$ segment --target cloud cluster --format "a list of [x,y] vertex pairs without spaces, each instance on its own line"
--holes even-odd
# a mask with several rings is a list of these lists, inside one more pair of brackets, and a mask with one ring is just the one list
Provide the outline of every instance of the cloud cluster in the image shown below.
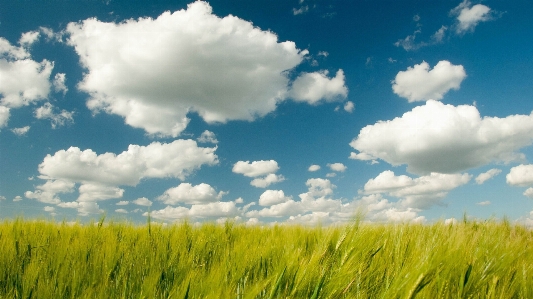
[[[218,163],[218,159],[214,152],[217,148],[200,148],[194,140],[176,140],[171,143],[164,143],[154,142],[147,146],[130,145],[127,150],[117,155],[113,153],[98,154],[89,149],[83,151],[76,147],[58,151],[52,155],[47,155],[39,166],[40,178],[47,180],[44,184],[36,187],[36,191],[26,191],[25,196],[48,204],[62,204],[62,207],[75,207],[82,214],[97,210],[97,205],[79,205],[82,203],[93,202],[115,198],[122,198],[124,190],[118,187],[123,185],[134,186],[144,179],[157,178],[177,178],[183,180],[192,172],[203,165],[213,165]],[[76,184],[80,184],[78,189],[79,195],[76,202],[69,205],[61,202],[58,194],[74,192]],[[149,203],[145,200],[139,199],[133,203],[144,205]]]
[[298,100],[316,103],[321,97],[327,100],[345,96],[344,76],[341,70],[331,80],[322,72],[301,74],[292,85],[298,89],[293,92],[289,90],[290,82],[287,72],[301,63],[308,52],[297,49],[295,43],[290,41],[279,42],[274,33],[254,27],[252,23],[231,15],[221,18],[214,15],[208,3],[197,1],[188,5],[187,9],[174,12],[165,12],[155,19],[149,18],[132,19],[119,23],[106,23],[93,19],[68,24],[66,31],[69,35],[67,43],[74,47],[86,72],[79,88],[91,95],[86,105],[95,112],[101,111],[122,116],[128,125],[143,129],[150,134],[177,137],[188,125],[188,112],[197,112],[207,123],[224,122],[231,120],[252,120],[275,110],[277,103],[284,100],[291,94]]
[[266,161],[261,160],[252,162],[248,161],[239,161],[234,164],[232,171],[235,173],[242,174],[245,176],[255,178],[249,183],[253,186],[260,188],[265,188],[274,183],[280,182],[286,179],[281,175],[277,175],[275,174],[279,169],[278,163],[274,160],[270,160]]
[[439,62],[432,70],[427,62],[423,62],[412,67],[408,67],[407,71],[400,71],[392,82],[392,88],[395,94],[407,99],[410,102],[432,100],[441,100],[446,93],[451,89],[458,90],[462,81],[466,78],[466,73],[462,65],[453,65],[448,61],[444,60]]
[[446,173],[453,173],[487,164],[494,161],[508,162],[523,159],[523,155],[518,150],[533,143],[533,114],[527,115],[512,115],[504,118],[492,117],[481,117],[476,107],[467,105],[454,106],[431,100],[422,105],[414,108],[400,117],[387,121],[380,121],[362,128],[358,136],[349,144],[360,153],[354,154],[354,158],[364,154],[365,158],[381,159],[392,165],[399,165],[406,164],[409,173],[426,174],[433,172]]
[[401,199],[399,203],[407,208],[420,209],[426,209],[439,202],[446,196],[448,192],[456,188],[469,182],[472,176],[468,174],[450,174],[432,173],[426,176],[422,176],[414,179],[404,175],[396,176],[393,171],[388,170],[381,173],[375,178],[368,181],[364,186],[364,190],[365,194],[387,194]]

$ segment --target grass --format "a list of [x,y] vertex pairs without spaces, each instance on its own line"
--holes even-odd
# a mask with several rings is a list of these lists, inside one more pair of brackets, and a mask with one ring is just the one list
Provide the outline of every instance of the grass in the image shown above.
[[533,298],[533,231],[504,222],[488,221],[484,222],[466,221],[452,225],[437,223],[430,225],[408,224],[361,224],[357,221],[350,225],[339,227],[274,226],[266,227],[240,225],[229,222],[224,225],[206,224],[195,226],[185,223],[163,227],[159,225],[136,226],[126,223],[93,223],[88,225],[18,220],[0,222],[0,298],[269,298]]

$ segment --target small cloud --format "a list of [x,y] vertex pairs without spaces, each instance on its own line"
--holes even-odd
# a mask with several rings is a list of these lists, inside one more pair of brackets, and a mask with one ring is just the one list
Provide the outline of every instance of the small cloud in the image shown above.
[[30,127],[31,126],[26,126],[24,127],[11,129],[11,131],[15,134],[19,136],[23,136],[24,135],[29,131]]
[[123,206],[124,205],[128,205],[129,203],[129,201],[120,201],[115,205]]
[[396,60],[391,57],[389,57],[388,60],[389,63],[395,63],[398,61]]
[[0,201],[5,200],[6,200],[6,197],[4,196],[0,196]]
[[57,73],[54,78],[53,84],[55,92],[62,92],[64,96],[68,90],[68,89],[65,84],[66,79],[66,75],[63,73]]
[[464,0],[463,2],[449,12],[451,16],[457,16],[456,33],[459,34],[463,34],[466,32],[473,32],[476,26],[481,22],[489,21],[489,20],[493,19],[491,9],[487,6],[481,4],[477,4],[473,6],[469,0]]
[[45,206],[44,209],[44,211],[49,212],[54,212],[55,210],[55,208],[50,206]]
[[501,170],[495,168],[488,171],[477,176],[475,180],[477,184],[481,185],[482,184],[486,181],[492,178],[501,173]]
[[238,197],[240,198],[237,198],[234,202],[238,204],[243,203],[244,203],[244,201],[242,197]]
[[313,165],[309,166],[308,170],[309,172],[313,172],[318,171],[321,167],[318,165]]
[[333,171],[340,172],[344,172],[347,168],[344,164],[340,163],[333,163],[331,164],[327,164],[328,167]]
[[347,101],[344,106],[344,110],[349,113],[352,113],[353,112],[355,108],[355,104],[353,102],[349,101]]
[[309,6],[307,5],[303,6],[302,5],[299,9],[293,8],[293,13],[294,15],[298,15],[306,13],[309,11]]
[[419,15],[418,14],[414,16],[413,17],[413,21],[417,22],[421,20],[419,19],[421,19]]
[[115,212],[120,213],[126,214],[129,212],[127,210],[123,209],[116,209]]
[[476,205],[482,206],[486,206],[491,204],[491,202],[489,201],[484,201],[476,203]]
[[24,199],[20,196],[15,196],[15,199],[14,197],[13,202],[23,201],[21,200]]
[[67,123],[73,123],[74,121],[73,116],[75,112],[70,112],[63,110],[59,113],[55,113],[53,105],[49,103],[45,103],[42,107],[37,108],[34,112],[34,116],[38,119],[50,119],[53,130],[54,129],[59,126],[63,126]]
[[218,141],[215,134],[213,132],[206,130],[205,130],[197,140],[198,142],[203,143],[210,143],[217,144],[218,142]]
[[337,174],[335,173],[327,173],[326,176],[327,177],[329,178],[336,177]]
[[137,205],[144,206],[151,206],[153,202],[144,197],[136,199],[131,203],[133,203]]
[[329,56],[329,53],[326,51],[319,51],[318,54],[318,56],[322,56],[325,57]]
[[523,195],[528,197],[532,199],[533,199],[533,187],[531,187],[527,189],[523,194]]

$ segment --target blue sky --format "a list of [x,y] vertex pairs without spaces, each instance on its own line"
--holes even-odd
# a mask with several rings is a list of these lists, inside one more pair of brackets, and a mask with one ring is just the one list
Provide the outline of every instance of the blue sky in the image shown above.
[[228,218],[247,223],[344,223],[361,211],[370,222],[396,221],[431,222],[469,216],[483,219],[504,217],[533,226],[533,37],[533,7],[526,1],[251,1],[150,1],[110,1],[2,1],[0,10],[0,218],[46,218],[87,221],[105,213],[109,218],[145,222],[148,211],[156,221],[223,221]]

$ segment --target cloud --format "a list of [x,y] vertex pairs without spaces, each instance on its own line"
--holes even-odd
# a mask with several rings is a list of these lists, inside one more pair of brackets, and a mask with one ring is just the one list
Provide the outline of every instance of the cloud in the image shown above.
[[345,85],[345,79],[343,70],[338,70],[335,77],[330,79],[327,77],[328,73],[327,71],[308,73],[303,73],[294,80],[290,93],[290,97],[294,99],[295,101],[306,102],[310,104],[317,104],[322,100],[329,102],[341,100],[347,97],[348,91],[347,87]]
[[128,205],[129,203],[129,201],[120,201],[115,205],[123,206],[124,205]]
[[91,214],[97,214],[104,213],[104,210],[100,209],[99,205],[95,202],[67,202],[65,203],[63,202],[56,205],[63,208],[72,208],[77,209],[78,213],[78,215],[83,216],[87,216]]
[[496,161],[508,162],[523,159],[523,154],[516,152],[521,148],[533,144],[533,115],[512,115],[504,118],[490,117],[481,118],[476,107],[467,105],[453,106],[430,100],[424,105],[416,107],[402,116],[389,121],[380,121],[375,124],[364,127],[350,145],[361,153],[381,159],[394,166],[406,164],[408,172],[420,174],[427,174],[432,172],[447,173],[453,173],[480,166]]
[[3,106],[0,105],[0,128],[6,127],[10,116],[10,108]]
[[522,164],[511,168],[509,173],[506,176],[506,180],[509,185],[514,186],[520,186],[524,187],[533,185],[533,164],[526,165]]
[[523,195],[528,197],[532,199],[533,199],[533,187],[531,187],[527,189],[523,194]]
[[[212,202],[212,203],[192,205],[190,209],[185,207],[174,207],[168,206],[163,209],[150,212],[150,216],[155,219],[159,219],[163,220],[172,221],[183,219],[189,219],[221,217],[232,217],[238,215],[239,211],[233,202]],[[143,216],[147,216],[149,214],[144,212]]]
[[353,112],[355,108],[355,104],[353,102],[349,101],[347,101],[344,106],[344,110],[349,113],[352,113]]
[[307,5],[303,6],[302,5],[299,9],[293,8],[293,15],[298,15],[306,13],[309,11],[309,6]]
[[159,196],[157,199],[163,202],[168,205],[176,205],[181,203],[188,204],[202,204],[212,202],[216,202],[220,200],[224,193],[225,192],[221,192],[217,193],[214,188],[209,185],[204,183],[194,186],[189,183],[182,183],[176,187],[166,190],[163,195]]
[[19,136],[23,136],[24,135],[29,131],[30,127],[31,126],[26,126],[24,127],[11,129],[11,131],[15,134]]
[[135,186],[143,179],[156,178],[176,178],[183,180],[195,170],[204,165],[213,165],[218,163],[217,156],[213,153],[217,148],[206,148],[198,147],[196,142],[192,140],[176,140],[171,143],[164,143],[154,142],[147,146],[130,145],[127,150],[118,155],[111,153],[97,154],[89,149],[82,151],[76,147],[58,151],[53,155],[47,155],[39,166],[40,178],[48,181],[44,184],[36,187],[36,192],[29,191],[25,193],[26,197],[31,198],[47,203],[58,204],[61,200],[57,197],[58,193],[72,192],[75,184],[80,183],[78,202],[89,202],[122,197],[124,190],[117,187],[122,185]]
[[487,206],[491,204],[491,202],[489,201],[484,201],[476,203],[476,205],[483,206]]
[[266,191],[262,193],[259,199],[259,205],[264,206],[270,206],[286,202],[293,199],[291,198],[293,197],[287,197],[282,190],[266,190]]
[[314,172],[320,170],[321,167],[318,165],[311,165],[310,167],[309,165],[308,171],[310,172]]
[[63,73],[57,73],[54,77],[53,85],[56,92],[62,92],[64,96],[68,90],[68,89],[65,84],[66,79],[66,75]]
[[145,197],[142,197],[137,199],[132,202],[133,203],[137,205],[143,206],[147,206],[148,207],[152,205],[152,201],[151,201]]
[[478,4],[471,6],[472,3],[468,0],[464,0],[463,2],[456,7],[450,11],[450,15],[455,16],[457,21],[456,28],[456,33],[461,34],[469,31],[473,32],[475,28],[480,22],[484,22],[492,19],[491,12],[490,8],[482,4]]
[[467,76],[462,65],[453,65],[449,62],[444,60],[438,62],[436,66],[430,70],[429,64],[425,61],[412,67],[408,67],[407,71],[400,71],[392,82],[392,88],[395,94],[406,99],[410,102],[429,100],[440,100],[451,89],[458,90],[462,81]]
[[371,161],[371,164],[377,164],[380,163],[376,160],[377,158],[370,155],[366,153],[359,153],[351,152],[349,158],[349,159],[365,161]]
[[276,172],[279,168],[278,163],[274,160],[269,160],[267,161],[262,160],[258,161],[254,161],[250,163],[249,161],[239,161],[235,163],[232,170],[234,173],[238,173],[248,177],[255,177],[264,175]]
[[263,177],[261,177],[253,179],[250,183],[250,185],[251,185],[258,188],[265,188],[271,185],[271,184],[281,182],[285,180],[285,178],[281,175],[277,175],[273,173],[271,173]]
[[21,201],[24,199],[20,196],[15,196],[15,199],[14,197],[13,202],[16,202]]
[[385,193],[391,196],[401,198],[400,203],[405,207],[417,209],[426,209],[440,202],[440,200],[446,196],[448,192],[456,188],[469,182],[472,176],[468,174],[448,174],[432,173],[426,176],[422,176],[414,179],[404,175],[396,176],[393,171],[388,170],[381,173],[375,178],[370,180],[365,184],[364,189],[365,194],[378,194]]
[[118,213],[122,213],[126,214],[129,212],[127,210],[123,209],[116,209],[115,212]]
[[205,130],[197,140],[198,142],[203,143],[210,143],[217,144],[218,142],[218,141],[215,134],[213,132],[206,130]]
[[327,166],[333,171],[340,172],[344,172],[347,168],[344,164],[340,163],[335,163],[329,164],[328,162]]
[[31,31],[22,34],[20,40],[19,38],[19,43],[22,47],[27,48],[29,47],[39,39],[40,35],[41,34],[37,31]]
[[117,24],[101,22],[96,19],[87,19],[78,23],[69,23],[66,30],[69,35],[67,43],[74,47],[86,72],[79,89],[91,95],[86,105],[94,112],[102,111],[122,116],[128,125],[143,129],[150,134],[177,137],[189,123],[188,113],[196,112],[208,123],[225,122],[231,120],[253,120],[275,110],[277,103],[286,99],[290,80],[286,71],[293,69],[303,61],[309,51],[297,49],[295,43],[290,41],[280,42],[274,33],[254,27],[252,23],[231,15],[221,18],[213,14],[209,3],[197,1],[188,5],[187,9],[174,12],[166,12],[154,19],[148,18],[131,19]]
[[6,200],[6,197],[4,196],[0,196],[0,201],[5,200]]
[[55,129],[56,127],[65,125],[67,123],[73,123],[74,121],[73,116],[74,112],[69,112],[63,109],[61,112],[57,113],[54,112],[54,106],[49,103],[45,103],[44,105],[34,110],[34,116],[38,119],[50,119],[52,128]]
[[478,175],[475,179],[476,183],[480,185],[484,183],[486,181],[501,173],[501,170],[499,169],[493,168],[495,169],[490,169],[490,170],[484,173]]

